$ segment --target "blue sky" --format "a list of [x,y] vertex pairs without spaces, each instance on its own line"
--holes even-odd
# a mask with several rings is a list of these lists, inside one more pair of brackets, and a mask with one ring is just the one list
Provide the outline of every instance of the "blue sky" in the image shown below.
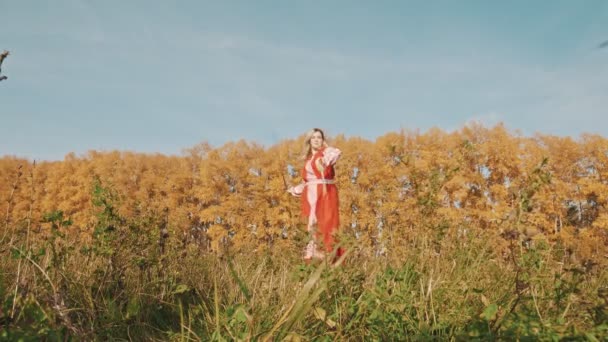
[[608,136],[608,49],[597,46],[608,39],[608,0],[564,1],[159,1],[0,1],[0,50],[11,50],[1,70],[9,79],[0,83],[0,156],[13,155],[39,160],[60,160],[71,151],[79,155],[93,149],[180,154],[182,150],[205,140],[215,146],[242,138],[269,146],[283,139],[294,138],[313,127],[322,127],[331,135],[359,136],[370,139],[401,128],[424,131],[434,126],[447,130],[455,130],[474,120],[490,125],[503,121],[509,128],[530,136],[536,132],[576,137],[585,132]]

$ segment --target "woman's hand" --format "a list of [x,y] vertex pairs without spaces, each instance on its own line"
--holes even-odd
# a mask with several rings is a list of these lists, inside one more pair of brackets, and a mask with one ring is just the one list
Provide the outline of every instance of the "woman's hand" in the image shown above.
[[333,147],[328,147],[324,150],[323,157],[321,159],[323,163],[323,166],[334,165],[340,157],[342,152],[338,149]]
[[298,197],[303,193],[304,188],[305,184],[303,183],[294,187],[294,186],[289,187],[286,191],[293,195],[293,196]]

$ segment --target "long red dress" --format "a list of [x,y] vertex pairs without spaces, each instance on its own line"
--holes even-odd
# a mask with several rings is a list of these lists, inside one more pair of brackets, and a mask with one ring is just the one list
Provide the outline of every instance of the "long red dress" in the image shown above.
[[[330,147],[325,147],[314,154],[307,160],[302,171],[303,183],[288,190],[295,196],[301,195],[301,203],[302,215],[307,221],[307,230],[315,235],[306,248],[304,259],[323,258],[325,253],[317,248],[318,243],[322,242],[325,252],[331,254],[334,250],[334,246],[337,241],[335,236],[339,228],[339,210],[338,193],[335,181],[335,173],[334,166],[341,154],[341,150]],[[343,251],[340,247],[336,252],[336,256],[342,255]]]

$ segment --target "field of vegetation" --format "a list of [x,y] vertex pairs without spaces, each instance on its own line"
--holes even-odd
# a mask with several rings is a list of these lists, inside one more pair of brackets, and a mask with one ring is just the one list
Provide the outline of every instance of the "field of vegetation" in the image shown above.
[[285,183],[299,183],[301,139],[289,140],[268,148],[241,141],[215,148],[203,143],[185,151],[183,156],[150,155],[127,152],[90,152],[83,156],[67,155],[63,161],[38,163],[14,157],[0,158],[0,196],[3,221],[0,236],[0,340],[166,340],[193,341],[224,340],[262,341],[355,340],[562,340],[599,341],[608,339],[608,140],[599,136],[584,136],[579,139],[545,136],[523,137],[500,126],[489,128],[473,124],[451,134],[441,131],[389,133],[373,142],[358,138],[335,137],[329,142],[344,152],[337,166],[342,226],[340,240],[347,252],[337,265],[321,261],[307,265],[300,258],[308,237],[299,218],[298,201],[286,194]]

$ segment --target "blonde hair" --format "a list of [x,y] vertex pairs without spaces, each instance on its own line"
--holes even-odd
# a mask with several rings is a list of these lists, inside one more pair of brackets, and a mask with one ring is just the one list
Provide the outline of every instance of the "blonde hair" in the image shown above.
[[328,146],[326,142],[325,135],[325,134],[322,129],[318,128],[314,128],[305,134],[305,142],[302,156],[301,158],[305,160],[306,160],[312,156],[312,147],[310,143],[310,141],[312,137],[316,132],[320,133],[323,140],[323,147],[327,147]]

